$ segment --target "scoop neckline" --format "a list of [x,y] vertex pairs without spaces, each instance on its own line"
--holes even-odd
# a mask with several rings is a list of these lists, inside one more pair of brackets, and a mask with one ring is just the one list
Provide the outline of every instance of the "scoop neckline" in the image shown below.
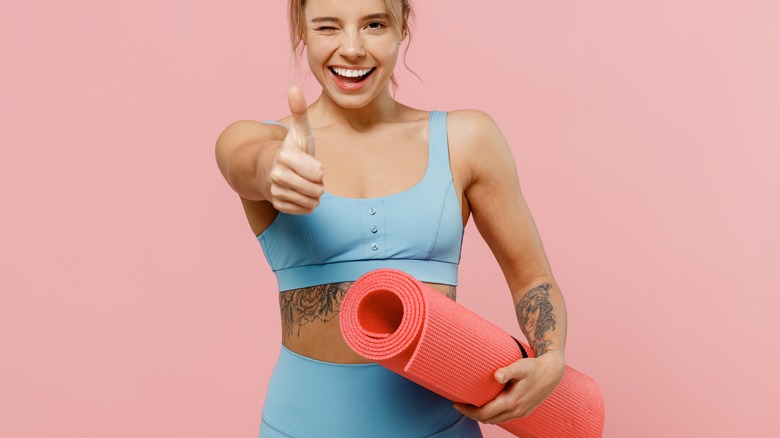
[[387,195],[376,197],[367,197],[363,198],[342,196],[333,194],[327,191],[324,191],[322,196],[338,199],[354,201],[374,201],[386,199],[404,195],[417,189],[428,179],[431,171],[433,150],[432,149],[432,121],[435,111],[430,111],[428,118],[428,157],[425,172],[421,179],[412,186],[399,192]]

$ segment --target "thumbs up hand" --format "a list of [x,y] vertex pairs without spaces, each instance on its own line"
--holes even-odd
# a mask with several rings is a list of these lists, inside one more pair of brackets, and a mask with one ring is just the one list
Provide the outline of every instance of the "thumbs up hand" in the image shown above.
[[293,120],[293,124],[274,157],[269,172],[271,183],[269,200],[278,211],[293,214],[310,214],[318,204],[320,198],[324,192],[322,163],[314,157],[315,151],[314,139],[308,119],[306,103],[301,89],[293,85],[288,92],[289,105]]
[[306,103],[301,89],[296,86],[292,86],[288,91],[288,100],[293,122],[292,128],[289,131],[285,142],[289,142],[291,146],[295,146],[313,157],[315,152],[314,138],[309,123]]

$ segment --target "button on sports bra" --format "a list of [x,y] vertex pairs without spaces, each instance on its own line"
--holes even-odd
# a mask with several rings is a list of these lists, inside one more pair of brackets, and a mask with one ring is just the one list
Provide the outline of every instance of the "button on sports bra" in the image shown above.
[[425,282],[456,285],[463,237],[461,208],[455,192],[449,161],[446,125],[446,112],[430,112],[428,165],[423,180],[409,189],[389,196],[362,199],[342,197],[324,193],[319,204],[311,214],[293,215],[280,212],[270,226],[257,237],[267,260],[276,276],[280,291],[338,282],[353,281],[371,270],[382,268],[395,268],[406,272]]

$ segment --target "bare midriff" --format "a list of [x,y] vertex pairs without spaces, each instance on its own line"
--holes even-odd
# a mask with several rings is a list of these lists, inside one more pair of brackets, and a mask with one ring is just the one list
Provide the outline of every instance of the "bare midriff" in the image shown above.
[[[339,326],[339,308],[346,292],[352,282],[315,286],[281,292],[279,298],[282,326],[282,342],[285,347],[298,354],[318,360],[337,363],[367,363],[371,362],[352,351],[343,338]],[[456,292],[455,286],[430,283],[425,284],[454,300]]]

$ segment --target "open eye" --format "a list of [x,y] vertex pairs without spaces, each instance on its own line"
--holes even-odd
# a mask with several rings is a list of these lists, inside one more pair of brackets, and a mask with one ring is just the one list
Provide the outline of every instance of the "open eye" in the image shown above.
[[369,29],[374,30],[380,30],[386,28],[386,26],[384,23],[378,22],[369,22],[366,27]]

